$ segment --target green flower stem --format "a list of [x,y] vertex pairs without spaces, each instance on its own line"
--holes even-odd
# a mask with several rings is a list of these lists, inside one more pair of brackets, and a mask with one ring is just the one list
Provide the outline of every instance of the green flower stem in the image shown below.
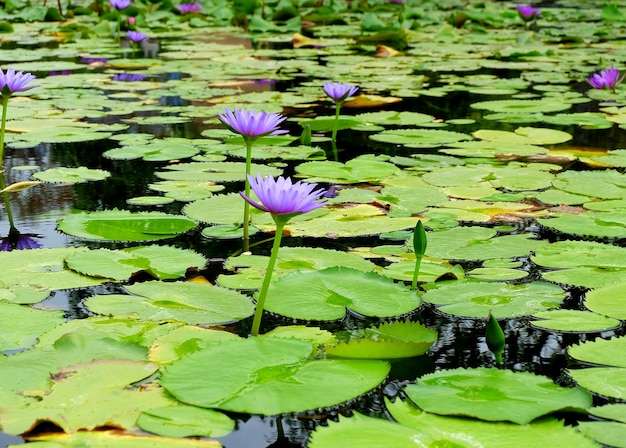
[[416,253],[416,258],[413,276],[412,281],[412,286],[411,286],[413,290],[417,290],[417,284],[420,268],[422,257],[421,255],[417,254]]
[[116,37],[116,42],[118,42],[118,44],[121,40],[121,14],[118,10],[117,18]]
[[[5,210],[7,214],[9,221],[11,231],[16,231],[10,205],[9,197],[7,192],[3,192],[3,197],[5,206]],[[0,172],[0,190],[6,189],[6,184],[3,172]],[[3,123],[4,125],[4,120]]]
[[4,142],[6,123],[7,112],[8,106],[8,102],[11,95],[9,94],[2,94],[2,115],[0,129],[0,168],[3,163],[4,146]]
[[276,224],[276,231],[270,257],[261,290],[258,297],[251,331],[251,335],[258,336],[262,316],[264,309],[264,303],[266,298],[277,257],[280,246],[284,225],[287,223],[278,219],[274,216]]
[[336,104],[336,110],[335,121],[331,137],[331,140],[335,143],[336,139],[338,128],[339,115],[340,113],[341,102],[337,101]]
[[[249,139],[245,139],[246,145],[246,155],[245,178],[245,187],[244,191],[246,196],[250,198],[250,183],[248,177],[251,173],[251,161],[253,140]],[[248,201],[244,201],[243,235],[243,251],[245,252],[249,251],[250,246],[249,239],[249,231],[250,209],[250,205]]]

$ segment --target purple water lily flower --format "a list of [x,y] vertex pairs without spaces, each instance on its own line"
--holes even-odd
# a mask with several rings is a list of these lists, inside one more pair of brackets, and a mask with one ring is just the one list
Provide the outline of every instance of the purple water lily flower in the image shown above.
[[183,3],[179,5],[176,7],[182,14],[195,13],[200,12],[201,8],[201,4],[197,1],[193,2],[195,3]]
[[278,135],[287,133],[288,131],[278,129],[278,126],[287,118],[279,114],[260,111],[256,111],[240,110],[235,107],[232,112],[229,108],[218,114],[219,120],[230,130],[243,136],[245,140],[251,141],[263,136],[272,135]]
[[586,80],[590,85],[596,89],[609,89],[614,90],[624,78],[625,75],[620,77],[620,71],[613,66],[607,69],[594,74]]
[[521,18],[525,21],[530,21],[539,17],[540,11],[541,10],[530,5],[517,5],[516,7],[519,14]]
[[122,10],[126,8],[132,4],[131,0],[110,0],[110,2],[111,6],[119,10]]
[[146,75],[127,73],[120,73],[122,74],[118,74],[113,77],[113,81],[122,81],[129,82],[142,81],[146,79],[147,77]]
[[29,73],[17,72],[12,68],[8,68],[4,73],[0,68],[0,90],[4,96],[9,96],[14,93],[26,91],[39,86],[40,85],[27,85],[37,77]]
[[328,82],[323,84],[323,89],[326,94],[332,99],[336,102],[342,102],[351,97],[355,95],[358,90],[358,87],[348,84],[342,84],[338,82]]
[[127,31],[127,35],[128,39],[135,43],[138,43],[149,38],[147,35],[141,32],[135,31]]
[[286,215],[306,213],[321,207],[326,203],[317,200],[326,193],[325,189],[321,188],[314,191],[317,184],[313,183],[304,183],[299,181],[294,184],[290,178],[279,177],[275,179],[271,176],[261,177],[261,174],[256,177],[248,176],[250,185],[260,202],[257,202],[251,199],[242,192],[239,193],[243,198],[256,208],[274,215]]

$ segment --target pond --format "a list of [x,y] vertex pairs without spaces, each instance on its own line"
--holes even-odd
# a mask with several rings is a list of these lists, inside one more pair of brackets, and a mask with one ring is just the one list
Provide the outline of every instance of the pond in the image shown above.
[[[6,1],[0,17],[0,68],[36,75],[27,89],[3,90],[7,116],[3,165],[7,188],[1,220],[0,373],[0,445],[69,446],[214,446],[237,447],[440,446],[624,446],[626,430],[626,302],[626,88],[619,84],[626,65],[626,9],[610,2],[560,0],[519,8],[514,2],[388,1],[177,2],[150,0],[73,1],[19,5]],[[311,207],[276,213],[254,181],[249,196],[271,212],[245,204],[246,171],[253,176],[284,177],[323,189]],[[246,139],[242,115],[254,122],[262,111],[274,122]],[[304,184],[291,185],[279,194],[293,195]]]

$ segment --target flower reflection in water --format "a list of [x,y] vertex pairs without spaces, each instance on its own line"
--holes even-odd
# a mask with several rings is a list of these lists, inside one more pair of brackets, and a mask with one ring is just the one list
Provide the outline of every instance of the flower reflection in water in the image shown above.
[[8,236],[1,239],[0,244],[0,251],[24,250],[41,248],[42,244],[37,241],[38,236],[33,234],[22,234],[14,227],[12,227],[9,232]]

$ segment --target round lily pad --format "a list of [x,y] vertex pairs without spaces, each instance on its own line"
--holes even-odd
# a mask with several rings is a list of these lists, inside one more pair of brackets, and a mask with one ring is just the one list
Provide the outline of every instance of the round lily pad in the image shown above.
[[422,297],[424,301],[438,305],[439,310],[446,313],[461,316],[477,318],[484,318],[491,311],[500,318],[524,316],[551,308],[559,307],[565,297],[565,292],[559,287],[553,284],[538,282],[519,284],[496,283],[467,280],[445,285],[426,292]]
[[531,320],[531,325],[544,329],[578,333],[593,332],[597,332],[612,329],[617,327],[621,324],[619,320],[593,313],[588,311],[560,309],[534,313],[533,317],[539,320]]
[[509,421],[522,425],[527,424],[539,417],[559,410],[575,408],[583,410],[592,405],[592,396],[581,387],[567,388],[556,385],[550,378],[526,372],[514,372],[506,370],[482,368],[470,369],[459,369],[444,370],[422,376],[416,383],[406,386],[405,390],[409,398],[424,411],[442,415],[468,416],[490,421]]
[[265,310],[293,318],[308,320],[335,320],[343,318],[348,310],[358,315],[377,317],[390,317],[408,313],[416,309],[421,303],[419,296],[415,291],[377,274],[344,267],[331,267],[319,271],[307,272],[293,272],[271,283],[265,303]]
[[221,409],[236,412],[271,415],[292,412],[298,412],[337,405],[367,392],[377,386],[385,379],[390,367],[386,362],[373,360],[312,360],[313,346],[311,342],[267,336],[262,336],[226,342],[189,354],[164,369],[160,381],[163,387],[179,401],[196,406]]

